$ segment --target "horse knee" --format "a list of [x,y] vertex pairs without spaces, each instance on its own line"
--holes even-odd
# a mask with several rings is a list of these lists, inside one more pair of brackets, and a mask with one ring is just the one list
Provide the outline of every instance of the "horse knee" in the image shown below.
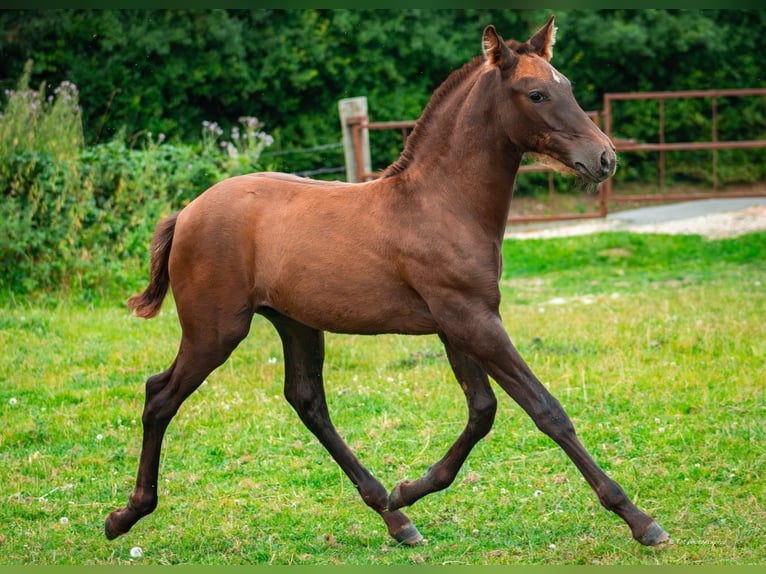
[[550,437],[558,443],[562,439],[569,438],[575,434],[575,430],[571,420],[557,399],[550,397],[541,402],[531,415],[538,429]]
[[287,401],[302,418],[307,416],[313,420],[319,412],[325,409],[325,401],[322,394],[316,390],[311,380],[295,378],[290,383],[285,385],[284,391],[284,395]]
[[473,425],[477,432],[481,437],[485,436],[491,429],[493,425],[497,408],[497,399],[492,395],[488,395],[478,399],[474,400],[469,418],[469,424]]

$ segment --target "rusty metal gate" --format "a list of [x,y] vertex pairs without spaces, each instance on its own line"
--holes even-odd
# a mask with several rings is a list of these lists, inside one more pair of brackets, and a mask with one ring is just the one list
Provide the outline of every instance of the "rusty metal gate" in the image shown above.
[[[598,187],[598,213],[564,213],[552,215],[510,216],[507,223],[517,223],[582,219],[607,217],[609,203],[627,202],[678,201],[727,197],[766,197],[766,185],[763,191],[746,191],[724,192],[718,191],[718,150],[766,148],[766,139],[726,141],[720,141],[718,135],[718,99],[737,97],[763,97],[766,106],[766,88],[733,89],[627,93],[608,93],[603,95],[603,112],[588,112],[589,117],[612,139],[619,154],[626,154],[634,152],[659,152],[660,189],[664,189],[666,152],[670,151],[713,150],[712,167],[713,191],[708,193],[680,194],[662,192],[655,195],[621,194],[615,192],[613,179],[608,180]],[[712,128],[710,141],[684,142],[665,142],[665,101],[672,99],[685,99],[689,98],[709,98],[711,102],[711,112]],[[630,100],[656,100],[658,104],[658,142],[637,142],[631,139],[614,139],[613,134],[613,107],[615,102]],[[356,116],[345,119],[351,129],[353,150],[356,158],[356,181],[364,181],[378,177],[380,172],[365,172],[363,160],[363,130],[399,130],[404,144],[416,121],[404,121],[370,122],[368,116]],[[553,189],[553,169],[542,165],[521,165],[519,172],[549,172],[549,191]]]

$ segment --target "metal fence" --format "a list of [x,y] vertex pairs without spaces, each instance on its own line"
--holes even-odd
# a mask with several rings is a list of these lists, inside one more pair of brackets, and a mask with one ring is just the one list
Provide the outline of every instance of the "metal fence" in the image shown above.
[[[658,152],[659,188],[663,192],[655,195],[639,194],[621,195],[614,193],[614,184],[611,179],[603,185],[607,202],[642,201],[673,201],[727,197],[741,197],[766,196],[766,191],[746,191],[720,192],[718,178],[719,150],[766,148],[766,139],[726,141],[719,141],[719,127],[718,102],[720,98],[762,97],[766,107],[766,87],[753,89],[731,89],[625,93],[606,93],[603,98],[604,104],[603,115],[605,132],[615,143],[618,152],[622,154],[634,152]],[[711,168],[714,191],[708,193],[680,194],[664,192],[666,175],[666,151],[693,151],[695,150],[712,150]],[[665,102],[674,99],[710,99],[711,137],[709,141],[684,142],[666,142],[666,129]],[[642,143],[632,140],[613,138],[613,108],[616,101],[656,100],[658,105],[658,123],[657,128],[658,142]]]
[[[613,179],[608,180],[598,187],[598,211],[591,213],[561,213],[553,215],[529,215],[509,217],[508,223],[570,220],[607,217],[610,202],[678,201],[726,197],[766,197],[766,187],[761,191],[744,191],[722,192],[718,190],[718,150],[766,148],[766,139],[727,141],[720,141],[718,135],[718,99],[737,97],[763,97],[766,105],[766,88],[746,89],[706,90],[633,93],[608,93],[603,96],[604,107],[602,112],[587,112],[591,118],[614,142],[618,153],[622,155],[638,152],[659,152],[660,193],[654,195],[642,194],[620,194],[615,191]],[[714,191],[707,193],[690,193],[680,194],[663,192],[666,174],[666,151],[713,150],[712,171]],[[709,98],[711,102],[711,112],[712,128],[710,141],[684,142],[665,142],[666,129],[665,102],[670,99],[682,99],[686,98]],[[656,142],[637,142],[632,139],[613,138],[613,109],[615,102],[629,100],[654,100],[658,102],[659,118]],[[373,130],[397,130],[402,133],[403,144],[416,122],[406,121],[370,122],[366,115],[345,117],[345,125],[350,128],[352,152],[355,158],[356,181],[363,181],[379,177],[380,172],[365,169],[365,154],[369,155],[368,140],[363,136]],[[543,165],[522,165],[519,172],[548,172],[549,191],[553,193],[553,174],[555,170]]]

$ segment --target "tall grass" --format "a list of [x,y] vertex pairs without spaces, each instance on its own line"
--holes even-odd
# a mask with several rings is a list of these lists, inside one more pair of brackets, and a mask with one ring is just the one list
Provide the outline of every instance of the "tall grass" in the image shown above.
[[[722,241],[683,237],[607,234],[565,239],[506,241],[502,312],[507,329],[524,357],[568,410],[586,447],[640,506],[657,518],[673,537],[672,545],[648,549],[633,541],[623,522],[603,509],[569,460],[498,387],[499,412],[492,433],[478,444],[453,485],[406,510],[429,542],[414,548],[397,547],[330,457],[300,422],[281,396],[283,370],[279,340],[266,321],[255,318],[250,336],[184,405],[168,431],[161,464],[159,508],[119,539],[108,543],[101,532],[106,513],[124,504],[133,484],[140,445],[143,381],[169,364],[177,348],[179,329],[171,300],[152,322],[131,318],[121,305],[125,295],[86,306],[67,298],[53,305],[17,303],[0,307],[0,410],[4,426],[0,430],[0,564],[756,564],[764,562],[765,482],[764,382],[766,378],[766,268],[763,263],[766,233]],[[387,487],[418,476],[444,453],[466,423],[465,403],[436,337],[328,335],[326,377],[329,406],[337,427],[363,461]],[[135,546],[143,550],[140,559],[130,555]]]

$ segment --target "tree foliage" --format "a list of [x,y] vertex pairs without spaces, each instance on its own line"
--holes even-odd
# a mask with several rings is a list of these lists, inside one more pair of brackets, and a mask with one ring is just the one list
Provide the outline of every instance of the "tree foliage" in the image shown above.
[[[136,279],[135,270],[145,263],[146,242],[159,215],[181,206],[216,181],[229,175],[266,168],[293,171],[323,164],[327,159],[260,154],[339,141],[338,99],[366,95],[373,120],[417,119],[432,93],[449,73],[479,53],[482,27],[492,22],[505,38],[526,39],[549,18],[548,10],[256,10],[8,10],[0,11],[0,86],[5,90],[0,117],[0,289],[22,294],[63,285],[95,294]],[[766,76],[766,10],[559,10],[554,65],[571,79],[576,96],[586,110],[599,110],[605,92],[762,87]],[[718,104],[720,140],[765,138],[766,122],[762,98],[745,102],[723,99]],[[699,141],[710,137],[709,101],[685,100],[665,105],[666,141]],[[615,136],[656,142],[657,102],[623,102],[614,112]],[[718,181],[757,181],[766,179],[766,150],[725,150]],[[695,152],[676,162],[675,178],[699,181],[709,176],[709,152]],[[371,137],[376,168],[394,160],[402,145],[398,135]],[[645,179],[657,160],[637,153],[621,163],[618,179]]]
[[[0,12],[0,80],[8,87],[14,86],[27,59],[35,61],[31,80],[53,86],[67,80],[77,84],[83,105],[86,141],[93,143],[118,130],[162,132],[183,139],[197,136],[203,119],[232,125],[240,115],[257,116],[275,133],[283,145],[311,144],[338,137],[337,99],[366,94],[375,119],[416,118],[432,92],[449,72],[480,52],[480,29],[493,22],[506,38],[526,39],[549,16],[546,10],[257,10],[20,10]],[[575,82],[575,93],[586,109],[596,109],[604,92],[725,87],[752,87],[764,84],[766,11],[752,10],[562,10],[556,12],[559,31],[554,63]]]

